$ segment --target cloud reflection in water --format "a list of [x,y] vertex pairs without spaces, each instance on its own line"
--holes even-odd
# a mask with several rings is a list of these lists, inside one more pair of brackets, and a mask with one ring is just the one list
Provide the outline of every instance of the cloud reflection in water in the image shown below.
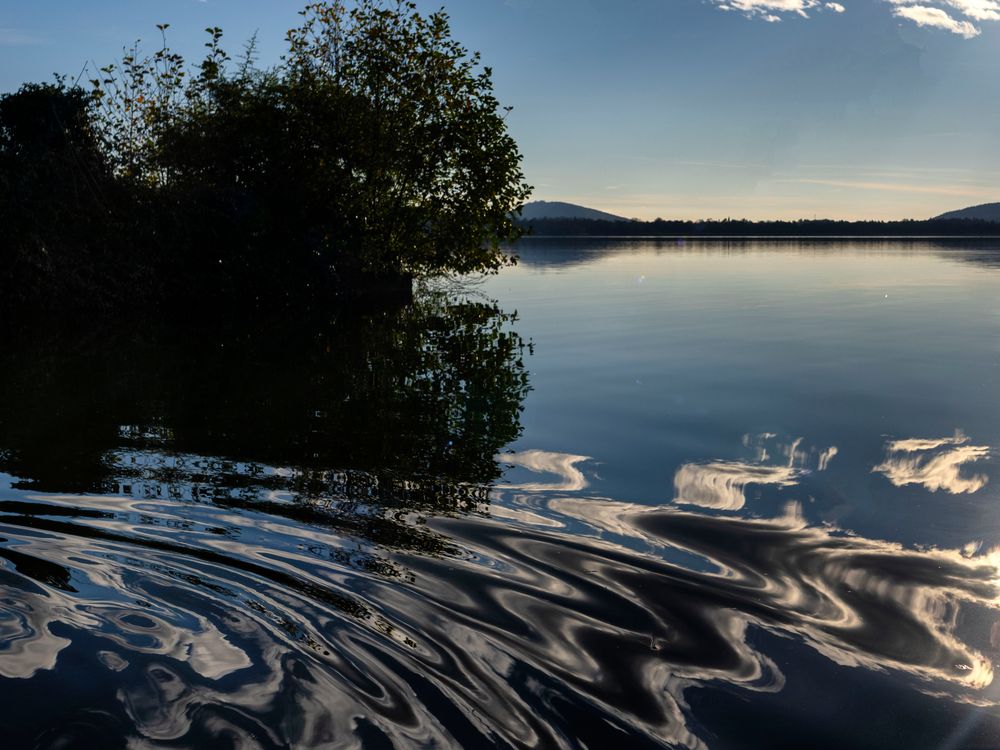
[[745,463],[720,461],[704,464],[685,464],[678,469],[674,478],[675,502],[713,509],[734,511],[743,508],[745,501],[745,487],[750,484],[788,487],[796,485],[801,472],[791,467],[754,465]]
[[[821,451],[814,448],[807,450],[802,448],[803,438],[799,437],[786,444],[773,443],[778,436],[773,433],[762,433],[754,436],[744,435],[742,442],[744,447],[754,450],[755,458],[753,462],[726,461],[722,460],[702,463],[688,463],[678,467],[674,477],[674,502],[715,510],[736,511],[742,509],[746,502],[746,486],[751,485],[768,485],[785,488],[797,485],[801,478],[814,463],[817,471],[825,471],[838,452],[838,448],[833,446]],[[773,458],[769,448],[784,457],[784,463],[779,465],[765,463]]]
[[962,476],[961,472],[964,465],[989,458],[990,448],[986,445],[969,445],[969,438],[957,431],[954,437],[925,440],[918,438],[890,441],[886,446],[886,459],[871,471],[883,475],[897,487],[904,487],[909,484],[918,484],[933,492],[943,490],[954,495],[978,492],[990,482],[985,474]]
[[556,475],[562,481],[549,483],[530,482],[526,483],[497,485],[504,489],[518,489],[526,491],[578,491],[586,488],[589,484],[582,472],[577,468],[577,464],[589,460],[588,456],[577,455],[533,449],[512,453],[505,453],[497,456],[497,462],[523,468],[535,473]]
[[[215,506],[88,496],[86,513],[72,516],[78,498],[41,496],[4,514],[4,547],[64,570],[58,575],[4,558],[0,570],[1,626],[13,647],[0,654],[0,673],[31,688],[36,676],[65,658],[89,660],[116,687],[110,696],[137,747],[243,742],[245,747],[361,745],[360,737],[389,739],[399,747],[495,745],[570,747],[583,731],[595,744],[630,738],[633,746],[707,747],[696,713],[685,697],[692,687],[725,685],[744,692],[781,691],[787,678],[752,633],[758,629],[792,639],[844,667],[898,672],[924,692],[992,705],[993,665],[985,649],[1000,597],[999,555],[911,548],[806,524],[794,505],[778,519],[715,517],[671,507],[654,508],[577,495],[517,490],[494,492],[501,519],[472,515],[428,519],[428,531],[449,541],[436,556],[409,547],[384,552],[405,575],[394,577],[344,565],[338,555],[316,556],[316,548],[347,549],[358,542],[324,526],[311,528],[276,516]],[[216,528],[238,528],[232,535],[210,533]]]
[[961,470],[967,464],[980,461],[989,457],[990,450],[989,446],[970,445],[968,437],[958,431],[953,438],[929,439],[910,439],[891,441],[886,446],[887,455],[883,463],[873,468],[873,473],[882,473],[895,486],[899,487],[914,484],[918,484],[933,492],[943,490],[951,494],[976,493],[988,484],[988,477],[984,474],[962,475]]

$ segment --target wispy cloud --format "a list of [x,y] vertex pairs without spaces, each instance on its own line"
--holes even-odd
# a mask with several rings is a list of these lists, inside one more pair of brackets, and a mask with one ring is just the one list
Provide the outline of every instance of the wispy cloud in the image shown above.
[[794,15],[804,18],[809,18],[809,12],[828,10],[838,13],[842,13],[846,10],[844,6],[835,2],[824,3],[819,0],[711,0],[721,10],[739,12],[750,18],[755,18],[773,23],[780,22],[785,15]]
[[949,184],[934,185],[864,180],[851,180],[812,178],[776,178],[774,182],[784,182],[842,188],[854,190],[868,190],[899,193],[905,193],[983,198],[988,198],[995,195],[995,190],[984,189],[977,189]]
[[[1000,21],[1000,0],[883,0],[893,7],[891,11],[894,16],[922,27],[946,31],[970,39],[980,36],[982,31],[975,23]],[[839,2],[824,2],[820,0],[709,0],[714,6],[722,10],[741,13],[748,18],[774,23],[790,17],[810,18],[812,13],[825,11],[840,14],[847,12],[847,7]]]

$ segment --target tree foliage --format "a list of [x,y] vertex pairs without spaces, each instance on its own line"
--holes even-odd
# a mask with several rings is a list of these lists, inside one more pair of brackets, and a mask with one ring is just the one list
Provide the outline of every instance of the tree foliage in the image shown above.
[[0,97],[0,259],[4,272],[0,280],[0,307],[9,308],[27,304],[39,307],[102,291],[101,299],[109,303],[112,298],[111,286],[123,292],[134,283],[139,267],[124,255],[113,255],[106,244],[96,238],[123,234],[118,211],[122,201],[90,116],[90,99],[86,92],[59,82],[52,84],[25,84],[17,92]]
[[252,46],[235,67],[220,45],[222,30],[211,27],[206,57],[193,72],[165,45],[151,57],[142,59],[133,51],[94,82],[101,130],[121,174],[146,185],[214,201],[214,208],[236,218],[252,213],[248,228],[257,235],[282,222],[297,240],[310,240],[339,266],[353,270],[418,274],[495,270],[507,260],[499,245],[519,235],[511,216],[527,197],[517,146],[506,130],[505,111],[492,93],[491,70],[452,37],[446,13],[420,14],[413,3],[361,0],[349,7],[340,1],[309,4],[301,13],[302,25],[287,32],[288,52],[277,68],[259,69],[253,63]]
[[[167,46],[167,24],[158,27],[163,40],[157,52],[144,56],[137,42],[116,62],[93,72],[89,94],[62,82],[41,92],[51,105],[76,107],[62,131],[73,134],[71,156],[85,155],[88,167],[70,169],[75,177],[99,174],[106,205],[95,211],[92,197],[65,204],[66,222],[83,225],[113,215],[128,225],[89,243],[109,247],[124,235],[146,253],[138,262],[164,281],[163,295],[175,295],[181,290],[260,297],[265,286],[286,296],[333,292],[374,277],[406,278],[448,273],[492,272],[513,260],[502,248],[521,234],[514,217],[529,194],[521,168],[521,155],[507,129],[507,112],[494,97],[491,70],[451,36],[448,16],[442,11],[422,15],[413,3],[388,0],[333,0],[306,5],[299,26],[287,32],[288,53],[273,67],[257,66],[253,39],[235,61],[222,47],[222,29],[209,27],[204,59],[192,66]],[[0,125],[0,191],[13,172],[10,160],[41,137]],[[40,194],[62,178],[53,173],[34,180]],[[27,102],[23,92],[2,99],[7,107]],[[41,146],[45,161],[59,150]],[[46,242],[47,253],[59,243]]]

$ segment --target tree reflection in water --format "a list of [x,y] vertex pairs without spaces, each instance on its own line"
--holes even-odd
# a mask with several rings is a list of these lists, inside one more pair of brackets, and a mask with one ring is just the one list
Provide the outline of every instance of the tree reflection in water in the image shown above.
[[[747,517],[743,492],[763,463],[691,462],[675,474],[676,505],[647,506],[591,494],[589,457],[543,449],[500,453],[520,432],[519,413],[528,388],[523,342],[495,305],[433,297],[409,307],[314,325],[254,327],[180,334],[131,328],[85,337],[27,334],[7,340],[0,372],[0,468],[16,478],[0,498],[0,730],[6,748],[602,747],[759,747],[956,746],[1000,732],[994,672],[1000,602],[1000,556],[996,551],[916,549],[831,526],[810,526],[796,504],[776,518]],[[837,450],[793,440],[782,455],[794,487],[806,462],[824,472]],[[842,722],[793,721],[801,695],[852,718]],[[553,480],[499,481],[498,461]],[[885,700],[908,719],[904,727],[879,721]],[[981,711],[950,741],[969,705]],[[910,440],[891,445],[930,450],[929,443]],[[933,442],[952,449],[958,437]]]
[[510,325],[515,318],[488,301],[427,293],[412,305],[304,323],[163,329],[117,326],[95,331],[31,331],[9,336],[0,360],[0,469],[16,478],[14,488],[46,492],[78,492],[195,500],[236,507],[249,507],[309,523],[328,525],[378,544],[434,550],[440,542],[402,518],[410,512],[471,510],[487,501],[487,487],[500,473],[495,454],[519,435],[521,405],[529,387],[524,361],[525,344]]

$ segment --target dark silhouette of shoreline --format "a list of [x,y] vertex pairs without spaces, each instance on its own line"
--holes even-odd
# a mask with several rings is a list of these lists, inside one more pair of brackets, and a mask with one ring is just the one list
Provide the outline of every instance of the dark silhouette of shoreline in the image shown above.
[[522,221],[521,225],[535,237],[678,237],[691,238],[702,237],[725,238],[800,238],[804,237],[837,238],[915,237],[928,238],[957,237],[1000,237],[1000,223],[980,220],[960,219],[943,219],[888,221],[847,221],[825,220],[771,221],[732,220],[702,221],[655,220],[651,221],[615,221],[563,218],[547,218]]

